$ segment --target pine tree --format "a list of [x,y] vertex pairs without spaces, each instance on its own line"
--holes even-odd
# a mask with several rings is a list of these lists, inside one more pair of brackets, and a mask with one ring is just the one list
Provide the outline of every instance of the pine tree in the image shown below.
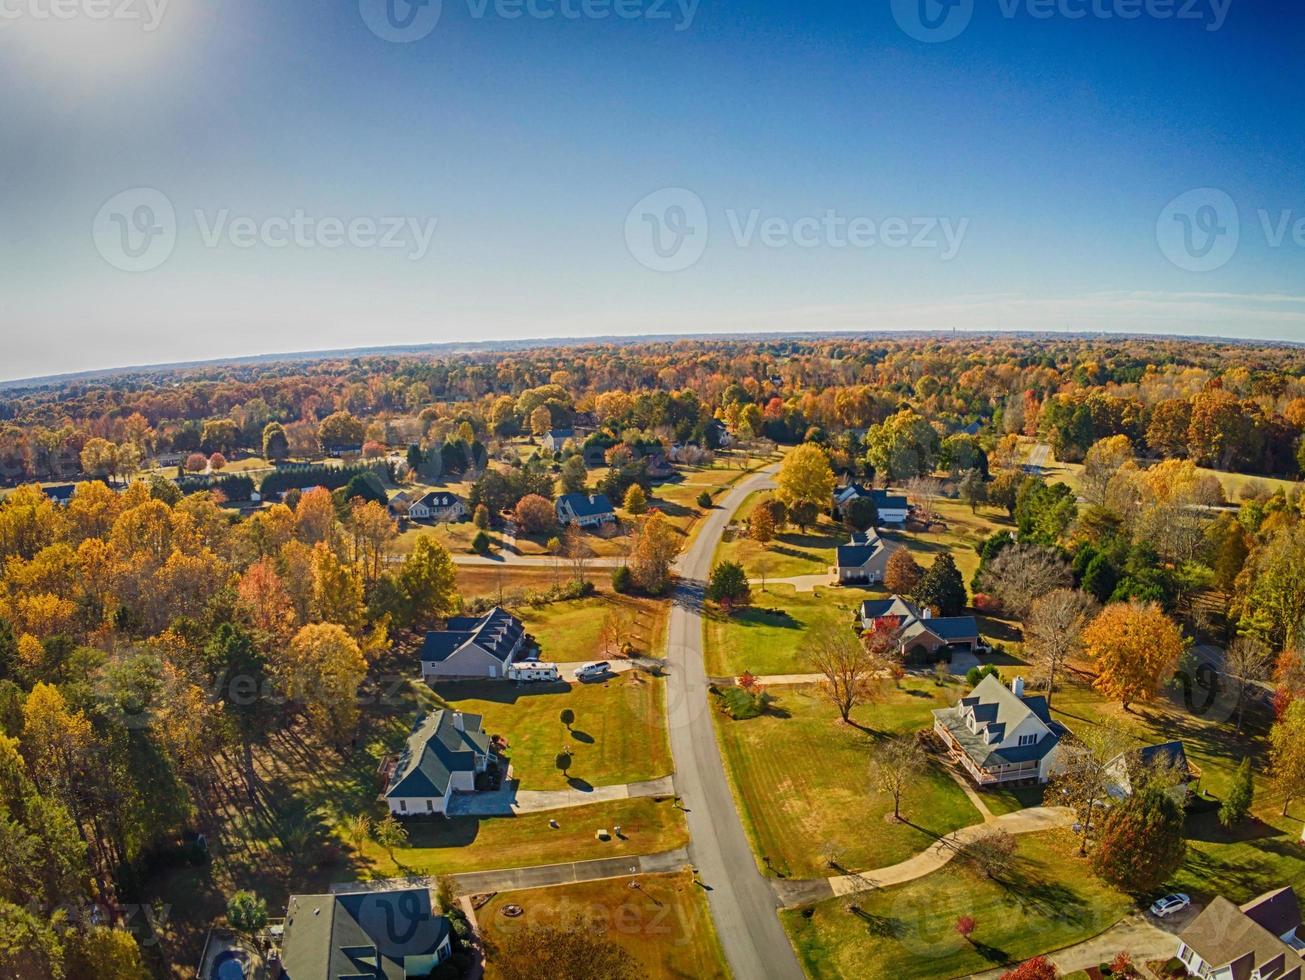
[[950,553],[943,553],[937,557],[932,565],[925,573],[914,593],[913,598],[918,604],[936,610],[937,615],[944,617],[961,615],[967,604],[968,596],[963,578]]
[[1233,780],[1219,811],[1219,820],[1224,827],[1231,827],[1244,821],[1249,814],[1253,801],[1253,775],[1249,758],[1244,758],[1236,771]]

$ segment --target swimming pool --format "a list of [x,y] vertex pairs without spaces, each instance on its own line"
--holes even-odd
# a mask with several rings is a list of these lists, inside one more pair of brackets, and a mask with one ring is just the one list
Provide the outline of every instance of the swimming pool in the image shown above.
[[244,952],[236,950],[225,950],[214,959],[211,974],[211,980],[245,980],[247,956]]

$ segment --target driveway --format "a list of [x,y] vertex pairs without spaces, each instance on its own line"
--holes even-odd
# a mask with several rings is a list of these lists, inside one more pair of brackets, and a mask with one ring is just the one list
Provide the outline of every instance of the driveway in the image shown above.
[[[1134,913],[1101,934],[1084,942],[1046,954],[1065,975],[1110,961],[1122,950],[1130,953],[1135,963],[1171,957],[1176,954],[1180,942],[1176,935],[1198,914],[1190,908],[1181,915],[1162,921],[1143,913]],[[998,980],[1008,968],[998,968],[974,975],[969,980]]]
[[757,868],[728,783],[713,727],[703,656],[701,604],[713,553],[733,513],[750,493],[772,486],[773,466],[738,483],[705,518],[695,540],[676,565],[679,575],[669,624],[667,705],[671,747],[675,764],[675,787],[684,807],[691,837],[690,854],[707,897],[725,955],[734,977],[802,980],[804,975],[777,916],[778,898]]
[[641,782],[579,789],[574,788],[550,791],[540,790],[519,790],[516,780],[507,782],[498,791],[460,794],[455,794],[449,803],[448,816],[504,816],[557,810],[597,803],[649,797],[667,797],[675,793],[671,776],[660,779]]
[[618,857],[557,865],[477,872],[448,876],[458,894],[467,895],[524,889],[624,877],[641,874],[659,874],[677,871],[688,863],[688,853],[683,848],[673,851],[644,856]]
[[[490,556],[457,554],[451,556],[453,564],[469,566],[545,568],[561,567],[569,571],[569,562],[565,559],[552,556],[535,556],[521,555],[511,552],[497,552]],[[587,560],[588,568],[615,568],[624,563],[625,559],[617,557],[594,557]]]

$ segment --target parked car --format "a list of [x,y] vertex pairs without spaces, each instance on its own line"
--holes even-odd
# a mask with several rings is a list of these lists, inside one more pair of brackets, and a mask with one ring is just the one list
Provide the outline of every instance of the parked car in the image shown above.
[[597,662],[595,663],[586,665],[580,668],[576,672],[576,678],[582,680],[601,677],[610,673],[610,662]]
[[1158,917],[1166,917],[1187,908],[1190,904],[1190,898],[1186,894],[1179,893],[1169,895],[1159,899],[1150,906],[1151,913]]

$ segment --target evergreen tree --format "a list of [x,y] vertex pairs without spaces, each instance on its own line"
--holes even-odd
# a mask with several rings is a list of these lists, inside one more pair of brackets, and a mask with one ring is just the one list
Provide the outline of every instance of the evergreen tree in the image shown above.
[[912,597],[917,604],[935,610],[938,615],[944,617],[961,615],[968,602],[968,595],[963,579],[951,553],[943,553],[937,557],[920,581]]
[[1243,758],[1235,773],[1233,780],[1219,811],[1219,820],[1224,827],[1231,827],[1242,822],[1248,817],[1253,801],[1253,775],[1249,758]]

